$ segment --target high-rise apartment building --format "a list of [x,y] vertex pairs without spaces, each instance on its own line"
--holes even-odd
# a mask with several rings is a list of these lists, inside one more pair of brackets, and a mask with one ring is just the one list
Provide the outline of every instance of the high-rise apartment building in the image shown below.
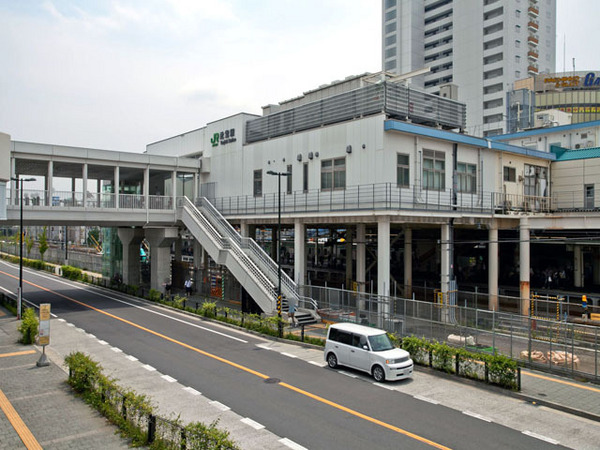
[[382,0],[382,63],[384,71],[401,74],[429,67],[429,73],[415,77],[411,80],[413,87],[422,88],[431,93],[439,93],[440,86],[451,83],[458,86],[458,100],[467,104],[467,132],[474,135],[489,136],[503,133],[506,129],[507,104],[506,93],[511,90],[513,81],[543,72],[555,72],[555,60],[556,0]]

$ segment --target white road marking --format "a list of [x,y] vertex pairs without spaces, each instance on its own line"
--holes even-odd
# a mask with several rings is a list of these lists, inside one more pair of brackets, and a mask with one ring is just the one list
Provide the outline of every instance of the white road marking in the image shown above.
[[[59,279],[55,277],[45,275],[35,271],[28,270],[27,272],[34,274],[41,278],[45,278],[55,282],[67,285],[72,288],[87,291],[94,290],[98,296],[105,297],[109,299],[153,314],[197,328],[243,343],[248,343],[248,341],[208,328],[195,324],[179,318],[170,316],[166,314],[141,306],[107,295],[100,290],[90,285],[84,287],[76,284],[72,284],[64,280]],[[9,264],[5,263],[3,264],[7,265]]]
[[338,370],[338,374],[339,373],[352,378],[358,378],[358,376],[354,374],[350,373],[340,370]]
[[522,432],[524,434],[535,438],[552,444],[557,445],[559,444],[559,441],[538,434],[527,430]]
[[292,358],[297,358],[297,356],[286,352],[281,352],[281,356],[282,355]]
[[425,397],[418,395],[417,395],[412,396],[416,399],[430,403],[436,405],[440,404],[439,403],[438,401]]
[[76,328],[76,331],[83,333],[85,333],[85,330],[81,328]]
[[134,361],[139,361],[137,360],[139,359],[134,356],[130,355],[126,355],[126,358],[131,361],[136,362]]
[[269,346],[272,345],[267,343],[264,343],[260,344],[256,344],[257,347],[267,350],[274,350]]
[[75,327],[76,326],[72,323],[67,323],[67,326],[71,327]]
[[94,334],[88,333],[88,337],[93,338],[95,339],[96,337]]
[[147,364],[142,366],[143,368],[149,371],[156,371],[156,369],[154,367]]
[[192,394],[193,395],[197,396],[201,395],[201,392],[198,391],[191,387],[185,387],[182,389]]
[[107,342],[103,340],[98,340],[98,343],[102,345],[108,345],[108,342]]
[[308,449],[287,438],[283,438],[279,440],[279,442],[288,447],[294,450],[308,450]]
[[173,378],[168,375],[162,375],[161,378],[162,378],[168,382],[172,383],[177,381],[177,380]]
[[382,388],[390,390],[395,391],[394,387],[383,383],[373,382],[374,385]]
[[466,410],[461,412],[464,414],[481,420],[482,420],[491,424],[492,420],[488,418],[477,413]]
[[212,401],[208,403],[210,404],[221,411],[227,411],[231,409],[227,406],[217,401]]
[[56,319],[60,322],[64,322],[62,323],[66,322],[66,320],[61,318]]
[[240,419],[242,420],[240,421],[248,425],[257,430],[259,430],[265,428],[265,426],[249,418]]
[[322,362],[309,360],[308,363],[319,367],[324,367],[328,364],[326,362]]
[[116,353],[122,353],[122,350],[119,348],[115,347],[111,347],[111,350]]

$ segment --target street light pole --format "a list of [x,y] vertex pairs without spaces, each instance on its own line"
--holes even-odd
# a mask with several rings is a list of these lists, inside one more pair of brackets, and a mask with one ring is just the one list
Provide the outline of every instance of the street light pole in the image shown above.
[[292,175],[288,172],[282,172],[268,171],[267,174],[279,177],[278,178],[278,217],[277,240],[277,256],[278,272],[277,309],[279,321],[278,326],[279,337],[283,337],[282,316],[282,301],[281,278],[282,274],[281,265],[281,176],[287,176],[285,177]]
[[19,284],[17,292],[17,320],[21,319],[22,306],[22,302],[23,260],[23,181],[35,181],[35,178],[11,178],[11,180],[16,181],[19,189],[20,213],[19,239],[20,243],[19,264]]

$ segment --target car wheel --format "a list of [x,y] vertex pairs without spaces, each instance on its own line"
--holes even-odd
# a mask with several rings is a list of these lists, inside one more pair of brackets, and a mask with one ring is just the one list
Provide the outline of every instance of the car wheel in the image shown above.
[[374,378],[376,382],[381,382],[385,381],[385,373],[382,367],[378,365],[377,365],[373,368],[372,372],[373,378]]
[[335,354],[333,353],[329,353],[327,358],[327,362],[330,368],[336,368],[338,364],[337,358]]

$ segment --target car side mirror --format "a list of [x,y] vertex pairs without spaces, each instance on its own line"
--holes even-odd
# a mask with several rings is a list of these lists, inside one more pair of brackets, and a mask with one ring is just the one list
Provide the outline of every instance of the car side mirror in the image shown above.
[[368,346],[365,344],[361,347],[365,350],[368,350]]

